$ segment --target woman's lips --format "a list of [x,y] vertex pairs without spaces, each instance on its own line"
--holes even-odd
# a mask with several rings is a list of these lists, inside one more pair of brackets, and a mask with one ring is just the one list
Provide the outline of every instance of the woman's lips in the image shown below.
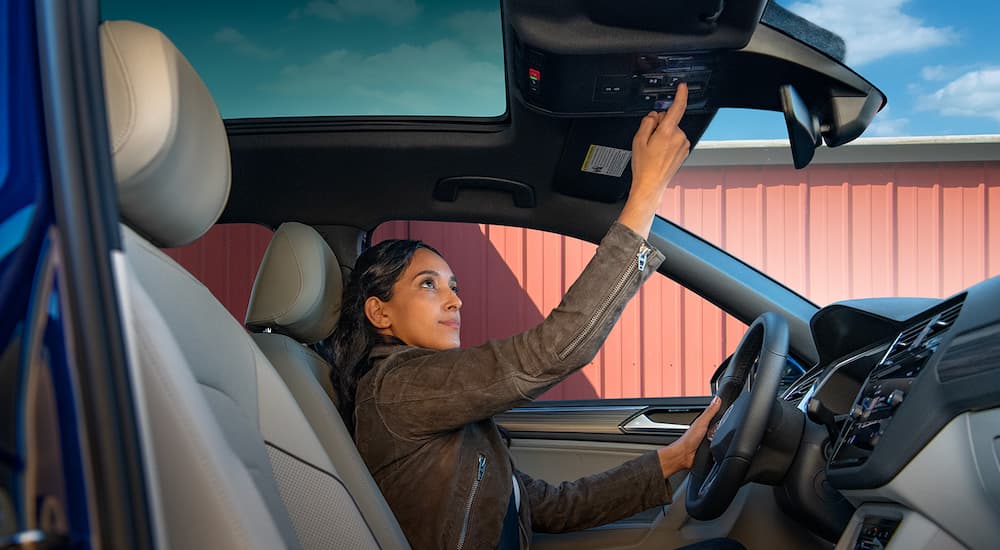
[[460,321],[456,320],[449,320],[447,321],[440,321],[440,323],[450,328],[456,329],[456,330],[460,329]]

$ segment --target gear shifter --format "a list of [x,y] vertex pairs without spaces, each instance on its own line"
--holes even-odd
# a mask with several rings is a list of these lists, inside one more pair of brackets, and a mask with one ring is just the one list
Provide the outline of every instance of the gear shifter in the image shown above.
[[813,396],[807,404],[807,415],[810,420],[826,427],[831,444],[835,441],[838,435],[835,415],[832,411],[823,405],[819,398]]

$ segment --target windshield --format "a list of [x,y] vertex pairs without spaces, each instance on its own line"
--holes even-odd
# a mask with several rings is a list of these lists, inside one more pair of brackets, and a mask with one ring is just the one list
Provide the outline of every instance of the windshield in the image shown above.
[[669,191],[660,214],[765,272],[819,305],[847,299],[881,296],[944,297],[1000,273],[1000,97],[1000,43],[994,38],[1000,7],[983,1],[957,10],[953,5],[923,1],[816,0],[781,3],[785,8],[843,37],[846,47],[846,64],[885,91],[890,101],[861,138],[841,148],[820,148],[809,168],[793,170],[782,113],[735,110],[721,110]]

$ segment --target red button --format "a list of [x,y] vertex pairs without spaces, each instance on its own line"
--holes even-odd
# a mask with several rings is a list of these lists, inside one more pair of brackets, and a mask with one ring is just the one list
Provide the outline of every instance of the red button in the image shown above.
[[540,80],[541,75],[539,70],[538,70],[534,68],[529,68],[529,78],[533,80]]

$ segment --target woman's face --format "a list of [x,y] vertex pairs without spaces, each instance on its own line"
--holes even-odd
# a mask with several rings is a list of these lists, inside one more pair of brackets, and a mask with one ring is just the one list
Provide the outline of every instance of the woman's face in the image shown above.
[[453,349],[460,346],[460,310],[462,303],[458,296],[456,278],[445,260],[430,250],[421,248],[416,250],[410,262],[393,286],[392,298],[385,303],[376,297],[369,297],[365,304],[365,311],[370,322],[383,334],[394,336],[410,345],[439,350]]

